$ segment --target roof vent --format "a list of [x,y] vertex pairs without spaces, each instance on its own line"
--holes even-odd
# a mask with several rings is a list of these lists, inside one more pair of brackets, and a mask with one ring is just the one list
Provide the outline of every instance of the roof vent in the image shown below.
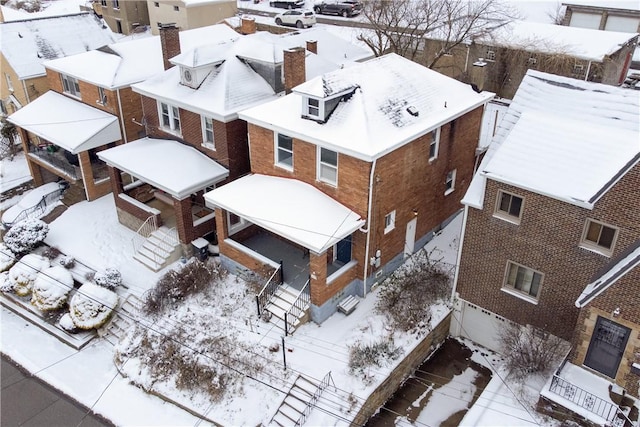
[[408,107],[407,107],[406,111],[413,116],[417,117],[418,115],[419,117],[419,111],[414,106],[410,106]]

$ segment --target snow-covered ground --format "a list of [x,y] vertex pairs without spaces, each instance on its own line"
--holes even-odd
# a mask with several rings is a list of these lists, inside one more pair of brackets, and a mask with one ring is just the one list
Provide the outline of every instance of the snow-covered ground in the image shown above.
[[[32,179],[29,171],[24,153],[21,151],[15,155],[13,159],[5,158],[0,160],[0,168],[1,172],[0,177],[0,193],[4,193],[29,181]],[[6,205],[0,205],[0,209],[5,209],[9,207]]]

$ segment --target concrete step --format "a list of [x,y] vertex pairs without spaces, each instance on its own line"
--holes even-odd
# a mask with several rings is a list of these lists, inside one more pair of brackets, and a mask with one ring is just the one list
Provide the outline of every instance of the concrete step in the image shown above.
[[278,411],[272,420],[272,421],[278,425],[282,427],[294,427],[295,425],[296,420],[292,420],[287,417],[283,414],[279,412]]
[[175,248],[169,248],[165,245],[157,244],[153,240],[147,239],[143,244],[139,251],[144,249],[150,252],[155,253],[159,256],[167,259]]
[[286,404],[282,404],[279,409],[279,412],[283,414],[288,418],[292,420],[297,421],[303,413],[297,411],[296,409]]
[[140,262],[155,272],[159,271],[162,267],[162,265],[149,258],[139,253],[135,253],[137,254],[134,254],[133,258]]
[[302,413],[306,409],[307,403],[294,396],[290,394],[285,397],[283,404],[284,403],[296,409],[297,412]]
[[305,403],[305,405],[310,401],[313,394],[308,392],[307,391],[300,388],[295,387],[290,390],[289,394],[297,398],[301,401]]
[[160,249],[155,249],[143,246],[138,250],[138,254],[147,258],[159,264],[164,264],[167,258],[166,253]]

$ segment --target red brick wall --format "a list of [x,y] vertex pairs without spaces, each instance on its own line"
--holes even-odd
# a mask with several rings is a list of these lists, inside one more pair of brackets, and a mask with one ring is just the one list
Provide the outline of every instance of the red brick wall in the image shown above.
[[[586,219],[592,218],[620,228],[612,259],[640,237],[640,212],[637,208],[637,198],[629,196],[637,193],[640,186],[640,164],[628,173],[606,194],[598,201],[592,211],[540,195],[488,180],[486,189],[483,210],[469,208],[457,289],[463,299],[485,308],[520,324],[533,324],[565,339],[572,339],[579,311],[574,304],[577,298],[596,272],[610,262],[611,258],[583,249],[579,245]],[[538,304],[533,304],[501,291],[504,280],[507,259],[544,273]],[[525,197],[521,222],[518,226],[493,216],[498,189],[503,189]]]

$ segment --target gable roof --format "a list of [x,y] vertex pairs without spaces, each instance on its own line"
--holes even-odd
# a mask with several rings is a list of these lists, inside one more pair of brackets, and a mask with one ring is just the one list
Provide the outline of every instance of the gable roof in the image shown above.
[[[94,50],[45,62],[45,67],[63,73],[104,88],[115,89],[132,85],[164,71],[164,67],[161,47],[160,36],[154,36],[116,43]],[[228,40],[232,40],[239,37],[238,33],[225,25],[213,25],[192,30],[187,30],[179,32],[181,50],[188,50],[207,42]]]
[[[455,80],[394,54],[384,56],[325,74],[295,87],[293,93],[273,101],[241,112],[240,117],[249,122],[367,161],[371,161],[393,150],[486,103],[493,97],[493,93],[477,93],[468,85]],[[341,93],[350,89],[354,94],[347,100],[342,100],[325,123],[321,124],[301,117],[302,97],[308,95],[320,97]],[[413,106],[419,115],[414,116],[406,110]]]
[[80,13],[78,14],[39,18],[0,23],[0,38],[2,42],[1,52],[21,80],[45,75],[45,69],[42,63],[48,60],[58,58],[92,50],[116,41],[115,36],[108,27],[103,25],[98,18],[91,13]]
[[622,278],[628,273],[640,265],[640,239],[636,243],[619,256],[617,260],[613,260],[602,272],[598,273],[597,277],[589,284],[585,288],[575,303],[576,307],[581,308],[585,306]]
[[602,84],[588,82],[529,70],[520,85],[508,110],[497,129],[496,134],[463,200],[463,204],[482,209],[486,179],[492,179],[590,209],[613,184],[640,160],[640,92]]

